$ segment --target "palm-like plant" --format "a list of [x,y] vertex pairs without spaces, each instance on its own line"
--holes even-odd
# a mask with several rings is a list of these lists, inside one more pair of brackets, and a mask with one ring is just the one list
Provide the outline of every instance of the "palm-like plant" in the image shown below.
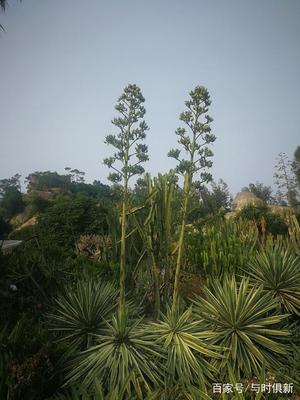
[[112,318],[112,322],[107,324],[106,328],[102,335],[96,336],[97,345],[81,353],[71,364],[71,370],[67,377],[70,383],[79,382],[88,387],[92,386],[98,378],[106,389],[108,393],[117,393],[118,399],[128,398],[133,399],[141,399],[145,398],[146,393],[150,392],[152,385],[158,385],[162,384],[161,378],[157,364],[157,360],[162,357],[159,352],[159,348],[153,340],[146,326],[141,319],[137,320],[131,319],[125,314],[119,312]]
[[256,253],[255,257],[249,261],[247,270],[245,272],[250,275],[252,282],[263,285],[264,290],[271,292],[273,296],[279,300],[285,311],[296,314],[300,317],[300,257],[293,253],[282,241],[278,241],[274,244],[270,244]]
[[201,324],[192,317],[192,309],[189,308],[183,312],[179,310],[173,311],[169,309],[161,321],[150,325],[154,340],[166,354],[166,376],[165,380],[168,386],[180,382],[185,386],[191,384],[197,383],[200,377],[202,380],[206,374],[206,377],[213,377],[211,371],[213,369],[208,360],[212,358],[221,358],[217,352],[219,348],[215,346],[208,344],[208,338],[213,334],[210,329],[201,331]]
[[52,330],[60,334],[59,340],[66,341],[82,349],[89,347],[92,343],[92,335],[101,332],[102,328],[106,327],[105,321],[110,318],[117,306],[118,292],[116,288],[110,283],[95,282],[91,280],[80,280],[77,284],[75,288],[69,287],[64,294],[61,294],[55,301],[56,308],[54,312],[49,315]]
[[216,281],[212,286],[212,290],[205,288],[202,297],[195,300],[195,312],[205,325],[212,330],[211,340],[212,344],[221,346],[230,350],[226,357],[221,362],[221,370],[229,361],[236,376],[240,377],[241,373],[246,377],[250,377],[254,374],[258,375],[261,370],[263,364],[273,367],[279,366],[278,358],[288,355],[287,349],[282,340],[289,335],[288,331],[277,326],[288,316],[273,314],[279,304],[269,293],[264,293],[262,288],[251,287],[248,279],[243,278],[239,285],[233,277],[226,277],[223,283]]

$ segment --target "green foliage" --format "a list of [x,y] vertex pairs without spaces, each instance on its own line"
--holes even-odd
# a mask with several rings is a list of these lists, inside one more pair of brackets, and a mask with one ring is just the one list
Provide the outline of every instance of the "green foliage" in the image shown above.
[[99,181],[94,181],[93,184],[89,184],[81,182],[72,182],[70,186],[70,191],[75,195],[80,193],[81,194],[86,196],[87,197],[92,198],[96,198],[103,201],[113,201],[117,200],[116,196],[113,192],[112,188],[110,186],[103,184]]
[[9,189],[14,188],[19,190],[20,192],[21,190],[21,186],[20,181],[21,175],[17,174],[16,174],[10,178],[6,179],[1,179],[0,182],[0,194],[2,197],[4,193]]
[[[287,215],[287,221],[264,206],[244,208],[235,219],[224,220],[223,215],[230,207],[231,199],[227,185],[222,181],[212,182],[210,190],[203,185],[213,179],[207,170],[212,166],[210,145],[217,139],[211,132],[211,118],[207,113],[211,102],[207,88],[198,86],[192,91],[180,119],[186,125],[175,130],[180,148],[171,150],[168,155],[177,160],[176,171],[151,179],[149,175],[138,181],[134,192],[129,187],[129,179],[144,172],[143,163],[148,160],[148,149],[144,142],[148,128],[145,122],[144,96],[136,85],[127,85],[116,106],[119,116],[112,121],[119,133],[107,136],[105,142],[114,148],[113,154],[103,162],[113,171],[108,178],[115,184],[110,187],[98,181],[90,184],[84,182],[85,172],[67,167],[64,175],[49,171],[31,173],[27,178],[28,192],[24,197],[21,192],[19,175],[0,180],[0,237],[6,236],[10,229],[8,221],[18,213],[23,212],[15,221],[37,214],[37,224],[11,232],[9,238],[23,239],[24,243],[9,255],[0,254],[1,272],[0,293],[0,398],[11,400],[23,399],[40,400],[52,396],[51,400],[211,400],[211,382],[266,382],[266,376],[275,375],[277,381],[299,382],[299,332],[300,298],[299,224],[295,215]],[[276,174],[281,194],[293,206],[297,205],[300,151],[298,146],[292,163],[281,153]],[[271,188],[257,182],[246,188],[268,204],[273,202]],[[125,288],[143,306],[148,322],[140,318],[140,308],[125,300]],[[180,304],[179,293],[184,294],[193,307]],[[176,172],[184,177],[184,187],[180,189]],[[230,398],[241,400],[245,397],[235,392]],[[116,290],[114,283],[119,278],[120,290]],[[169,308],[173,282],[173,304]],[[194,292],[202,295],[193,299]],[[6,4],[0,0],[0,7]]]
[[107,222],[108,208],[100,203],[96,200],[79,194],[76,198],[62,197],[51,207],[39,216],[37,230],[39,237],[46,238],[53,244],[68,249],[74,249],[75,243],[82,234],[106,234],[108,231],[108,224]]
[[289,239],[293,248],[296,253],[296,254],[300,256],[300,225],[298,219],[296,215],[290,215],[288,218],[288,223]]
[[70,181],[73,183],[84,183],[84,180],[85,172],[79,170],[75,168],[76,169],[72,169],[69,167],[65,167],[65,171],[68,172],[68,176],[70,177]]
[[38,193],[34,192],[30,192],[25,195],[25,196],[24,200],[27,206],[27,212],[30,218],[36,214],[44,212],[45,210],[51,206],[51,202],[48,200],[39,195]]
[[202,227],[189,229],[186,239],[186,257],[189,268],[199,273],[200,272],[209,278],[223,278],[226,274],[239,272],[246,264],[251,257],[258,242],[258,231],[254,223],[239,221],[218,219],[215,223],[208,223]]
[[41,394],[46,392],[46,389],[49,384],[49,381],[53,372],[53,366],[48,354],[42,351],[41,351],[33,355],[26,357],[22,363],[15,363],[10,367],[9,384],[9,398],[12,400],[17,400],[21,398],[35,400],[40,399]]
[[247,264],[247,268],[245,268],[245,273],[249,275],[252,279],[253,283],[262,285],[264,290],[271,293],[273,297],[279,300],[285,312],[294,313],[300,316],[300,257],[293,253],[289,247],[283,241],[278,241],[274,243],[270,242],[267,246],[261,248]]
[[[144,204],[138,212],[132,214],[130,218],[133,230],[136,229],[139,235],[142,240],[142,244],[135,270],[134,278],[137,282],[137,284],[143,291],[142,295],[150,289],[148,299],[153,306],[153,302],[150,298],[154,299],[154,315],[158,317],[160,306],[160,297],[163,296],[165,301],[165,307],[169,301],[170,291],[172,248],[172,240],[175,228],[176,203],[175,190],[175,185],[176,179],[173,173],[162,175],[160,174],[152,180],[148,174],[139,183],[139,199],[141,204]],[[136,241],[135,237],[131,239],[131,236],[128,241]]]
[[266,223],[267,232],[275,236],[281,235],[285,236],[288,232],[288,225],[286,221],[281,215],[273,213],[267,213],[265,217]]
[[279,197],[285,200],[289,206],[294,207],[299,204],[298,198],[299,194],[297,190],[297,186],[295,177],[293,171],[293,164],[288,158],[286,154],[281,152],[277,158],[277,163],[275,167],[276,171],[274,174],[275,181],[278,188],[278,192]]
[[274,204],[275,200],[273,196],[272,195],[272,190],[270,186],[267,186],[262,183],[258,182],[254,183],[256,184],[251,183],[246,187],[242,188],[241,192],[247,191],[252,193],[266,204]]
[[268,212],[268,209],[266,205],[259,205],[255,206],[251,205],[248,205],[244,207],[236,214],[236,219],[243,218],[241,219],[250,220],[255,220],[253,221],[259,222],[263,216],[264,218]]
[[235,217],[238,221],[238,219],[254,221],[259,229],[261,234],[265,235],[269,233],[275,236],[280,235],[286,235],[288,232],[288,226],[285,220],[281,215],[273,213],[268,210],[267,206],[258,206],[248,205],[238,212]]
[[27,183],[27,190],[45,190],[53,188],[59,188],[64,190],[68,190],[71,180],[69,175],[61,175],[56,172],[46,171],[40,172],[42,171],[37,171],[30,174],[24,179]]
[[11,229],[10,225],[6,222],[2,216],[0,216],[0,240],[4,239],[7,236]]
[[15,295],[15,302],[13,303],[15,308],[12,312],[16,312],[19,307],[29,313],[35,310],[37,304],[43,305],[48,302],[49,296],[55,295],[56,293],[72,275],[69,267],[65,260],[66,256],[62,248],[56,246],[46,240],[42,242],[36,239],[22,244],[19,248],[15,249],[13,253],[6,258],[7,275],[11,282],[16,285],[18,289]]
[[100,334],[102,329],[106,327],[106,320],[109,320],[117,305],[118,290],[110,283],[105,283],[94,281],[94,279],[84,280],[80,279],[75,286],[68,286],[63,293],[58,296],[55,300],[55,304],[53,308],[53,313],[49,315],[51,323],[52,330],[59,334],[59,339],[74,345],[82,350],[90,347],[93,342],[93,335]]
[[289,331],[279,325],[286,319],[287,315],[276,314],[278,303],[269,292],[265,294],[262,287],[250,287],[248,279],[243,278],[238,284],[233,276],[232,278],[224,278],[222,284],[219,280],[211,283],[211,289],[205,287],[204,296],[195,301],[195,312],[203,322],[204,326],[213,331],[210,339],[212,344],[220,346],[225,349],[230,349],[228,353],[221,363],[220,370],[229,363],[237,377],[243,377],[250,378],[259,374],[263,365],[273,368],[278,368],[280,357],[287,357],[289,353],[288,348],[284,343],[284,339],[289,336]]
[[89,391],[93,393],[89,393],[86,389],[81,386],[73,386],[68,390],[61,391],[56,393],[50,398],[46,400],[119,400],[112,392],[108,396],[104,396],[102,388],[97,379],[96,381],[93,390]]
[[53,384],[56,384],[54,368],[57,355],[57,350],[50,340],[48,330],[35,318],[29,318],[24,314],[19,314],[18,321],[10,326],[11,321],[6,323],[0,331],[0,398],[13,400],[26,399],[38,400],[47,396],[51,393]]
[[126,314],[118,313],[107,326],[102,335],[97,335],[95,339],[99,344],[81,353],[81,355],[72,362],[72,370],[68,375],[69,383],[74,382],[79,382],[89,387],[94,383],[96,378],[101,379],[100,383],[105,384],[108,393],[116,393],[118,399],[128,398],[133,399],[136,397],[142,399],[147,392],[149,392],[152,385],[158,385],[162,383],[157,362],[161,359],[160,350],[153,340],[142,320],[134,320],[129,318]]
[[298,187],[299,189],[300,187],[300,146],[298,146],[294,153],[294,158],[292,164],[293,173],[295,174],[296,179]]
[[[204,186],[199,190],[199,194],[201,202],[199,206],[196,209],[197,214],[199,219],[204,217],[210,214],[215,214],[221,209],[226,210],[230,210],[231,200],[231,196],[229,192],[228,185],[221,179],[218,183],[214,182],[211,183],[211,190]],[[192,214],[195,220],[195,212],[193,212]],[[189,220],[191,220],[191,212],[189,215]]]
[[153,333],[155,342],[159,345],[159,347],[166,355],[166,362],[165,369],[166,373],[165,380],[168,386],[180,382],[181,385],[196,384],[199,380],[199,376],[203,378],[203,376],[212,378],[210,359],[219,358],[218,347],[210,345],[208,341],[212,334],[210,328],[204,329],[200,321],[195,320],[192,315],[192,308],[182,311],[177,309],[175,312],[169,309],[160,322],[150,324],[151,333]]
[[24,208],[24,204],[22,196],[22,194],[17,187],[9,187],[4,193],[1,198],[0,201],[0,216],[7,220],[9,219],[18,213],[20,213]]

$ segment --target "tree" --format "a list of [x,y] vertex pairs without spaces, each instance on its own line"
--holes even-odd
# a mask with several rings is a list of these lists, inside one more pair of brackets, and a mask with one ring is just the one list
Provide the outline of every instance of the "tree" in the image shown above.
[[242,191],[247,191],[252,193],[267,204],[272,204],[276,201],[272,195],[272,190],[270,186],[267,186],[262,183],[258,182],[254,183],[250,183],[247,187],[242,188]]
[[39,222],[36,229],[39,237],[53,244],[53,246],[58,246],[67,250],[74,250],[76,242],[82,234],[108,234],[108,229],[107,216],[109,211],[107,207],[101,204],[95,199],[80,194],[73,198],[63,197],[59,199],[39,216]]
[[[4,13],[8,4],[7,0],[0,0],[0,8]],[[0,30],[1,28],[4,32],[4,29],[2,25],[0,23]]]
[[5,11],[7,4],[7,0],[0,0],[0,7],[1,7],[3,11]]
[[61,175],[56,172],[48,171],[35,171],[27,176],[24,181],[27,182],[27,191],[36,190],[47,190],[53,188],[60,188],[65,190],[69,189],[71,181],[70,175]]
[[297,183],[299,189],[300,187],[300,146],[298,146],[294,153],[294,159],[292,163],[292,168],[295,175],[295,176]]
[[221,209],[230,210],[231,203],[232,199],[229,191],[228,186],[221,178],[218,183],[214,182],[211,183],[211,191],[205,185],[199,192],[199,194],[201,201],[200,209],[198,210],[198,214],[204,216],[208,214],[213,214],[217,212]]
[[292,169],[292,162],[290,161],[285,153],[282,152],[278,154],[277,163],[275,167],[276,171],[274,174],[276,184],[278,187],[278,197],[286,200],[288,205],[292,207],[296,206],[298,204],[297,199],[297,194],[295,177],[294,177]]
[[[198,86],[190,92],[190,99],[185,102],[187,110],[180,114],[180,120],[187,125],[189,132],[184,128],[178,128],[175,133],[179,137],[178,142],[183,148],[188,157],[180,157],[181,150],[177,149],[171,149],[167,156],[175,158],[178,162],[176,172],[184,176],[184,198],[182,206],[182,215],[179,240],[173,293],[173,299],[172,310],[175,311],[177,307],[179,288],[180,273],[183,251],[185,232],[189,202],[193,188],[196,187],[200,188],[203,183],[211,181],[212,178],[210,174],[206,172],[206,169],[212,166],[212,161],[209,159],[214,155],[207,145],[214,142],[216,138],[211,132],[209,124],[214,120],[207,114],[208,108],[211,103],[208,91],[204,86]],[[200,171],[200,181],[193,183],[193,176]]]
[[12,178],[4,179],[0,180],[0,197],[3,196],[6,191],[11,188],[15,188],[19,191],[21,191],[21,187],[20,180],[21,176],[20,174],[16,174],[11,177]]
[[114,155],[104,160],[104,164],[115,171],[109,174],[108,179],[115,183],[119,182],[123,182],[121,225],[121,244],[120,267],[120,299],[119,308],[121,316],[125,314],[125,289],[126,259],[126,219],[128,211],[129,201],[129,197],[128,182],[133,176],[142,174],[145,170],[140,164],[148,160],[148,149],[146,145],[142,143],[146,136],[146,132],[149,128],[143,118],[146,111],[143,105],[145,100],[139,87],[134,84],[129,84],[124,90],[123,94],[119,98],[115,108],[120,113],[119,117],[113,119],[112,122],[119,130],[118,135],[110,135],[106,136],[105,143],[111,145],[116,149]]
[[80,171],[77,169],[72,169],[69,167],[65,167],[65,171],[68,172],[68,176],[70,177],[70,181],[73,183],[84,183],[85,179],[84,177],[86,172]]
[[16,214],[22,211],[24,207],[23,199],[21,191],[20,179],[21,175],[15,174],[14,176],[8,179],[4,179],[0,180],[0,213],[4,219],[8,220],[9,219]]

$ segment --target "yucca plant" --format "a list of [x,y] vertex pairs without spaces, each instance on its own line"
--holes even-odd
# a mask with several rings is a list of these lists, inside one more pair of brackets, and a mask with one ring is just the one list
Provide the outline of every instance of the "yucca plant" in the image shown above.
[[179,384],[182,386],[198,384],[199,378],[203,379],[208,377],[213,378],[212,372],[214,369],[210,363],[210,359],[220,358],[219,352],[219,348],[208,343],[208,339],[214,334],[210,329],[202,329],[201,323],[193,318],[191,307],[184,311],[177,309],[175,313],[170,308],[160,322],[150,324],[150,329],[153,334],[153,338],[160,348],[166,355],[166,359],[165,372],[166,370],[165,381],[167,387],[175,386]]
[[117,393],[119,399],[143,399],[153,386],[160,386],[162,382],[159,369],[162,357],[158,346],[153,339],[146,326],[141,319],[137,320],[129,318],[127,314],[122,314],[118,312],[107,325],[102,334],[95,337],[96,345],[83,352],[75,359],[71,363],[71,370],[67,377],[69,383],[81,383],[88,388],[95,383],[95,379],[99,379],[101,384],[104,386],[107,393]]
[[288,330],[282,328],[280,324],[288,315],[276,314],[278,303],[269,293],[264,293],[262,287],[251,287],[248,279],[242,278],[241,282],[237,283],[235,277],[226,277],[223,282],[216,281],[211,285],[211,289],[207,288],[204,289],[202,298],[198,297],[194,302],[196,315],[202,320],[204,325],[214,333],[210,337],[211,343],[230,350],[219,366],[222,370],[227,362],[231,365],[235,374],[238,378],[243,376],[249,378],[259,374],[263,364],[276,368],[279,364],[279,359],[288,355],[288,347],[282,342],[290,334]]
[[92,334],[100,333],[102,329],[106,327],[105,320],[110,319],[117,306],[118,294],[118,290],[110,283],[97,282],[90,280],[79,280],[75,287],[67,287],[66,291],[55,299],[55,304],[53,312],[49,316],[51,326],[51,330],[59,334],[58,339],[69,343],[81,349],[85,349],[91,345],[93,341]]
[[275,243],[269,242],[266,247],[262,247],[249,262],[245,271],[251,278],[251,281],[256,284],[262,285],[264,290],[270,292],[274,298],[278,299],[282,306],[285,312],[288,312],[296,314],[300,317],[300,256],[296,255],[282,240],[277,240]]

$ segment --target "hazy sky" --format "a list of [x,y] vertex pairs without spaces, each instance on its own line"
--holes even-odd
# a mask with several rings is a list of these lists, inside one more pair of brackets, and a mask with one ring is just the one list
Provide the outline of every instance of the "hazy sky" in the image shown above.
[[117,132],[110,121],[116,114],[114,106],[124,87],[131,82],[140,86],[146,100],[146,120],[150,128],[147,138],[150,156],[146,169],[152,173],[165,172],[174,166],[174,161],[165,157],[168,150],[176,144],[175,128],[180,125],[178,117],[192,88],[199,84],[208,87],[212,101],[210,114],[214,119],[212,126],[217,139],[214,145],[214,166],[212,170],[215,179],[224,178],[233,193],[256,179],[269,185],[273,184],[275,158],[281,150],[291,157],[300,140],[300,0],[87,0],[25,0],[21,3],[11,0],[5,15],[1,12],[0,21],[7,31],[0,36],[0,178],[9,177],[18,172],[24,176],[36,170],[55,170],[62,173],[67,165],[85,171],[89,181],[96,179],[106,182],[108,170],[102,163],[103,158],[111,154],[112,149],[104,144],[104,136]]

